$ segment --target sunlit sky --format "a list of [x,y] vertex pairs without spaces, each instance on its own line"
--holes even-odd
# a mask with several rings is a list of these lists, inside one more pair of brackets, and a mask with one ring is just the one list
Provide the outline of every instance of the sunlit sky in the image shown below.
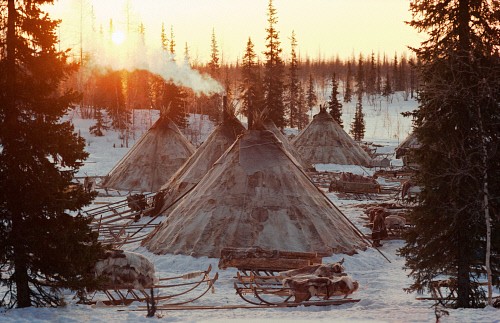
[[[114,29],[122,31],[127,38],[127,20],[131,32],[135,33],[140,23],[145,24],[145,33],[148,47],[160,47],[161,26],[164,22],[169,37],[171,25],[174,32],[177,56],[183,57],[185,43],[187,43],[191,59],[203,63],[209,60],[212,30],[214,30],[221,57],[226,63],[241,58],[249,36],[255,45],[255,52],[262,58],[265,45],[268,0],[56,0],[54,5],[50,10],[52,17],[62,19],[60,31],[61,46],[79,51],[80,43],[80,13],[83,12],[83,46],[84,52],[93,41],[92,36],[88,31],[92,28],[92,9],[95,17],[94,27],[105,31],[109,30],[109,20],[113,19]],[[397,0],[274,0],[273,4],[277,12],[278,21],[277,26],[285,60],[290,52],[290,35],[295,31],[300,59],[333,58],[338,54],[342,59],[361,53],[387,53],[390,58],[396,53],[410,53],[406,46],[417,46],[424,38],[403,22],[412,19],[408,11],[409,1]]]

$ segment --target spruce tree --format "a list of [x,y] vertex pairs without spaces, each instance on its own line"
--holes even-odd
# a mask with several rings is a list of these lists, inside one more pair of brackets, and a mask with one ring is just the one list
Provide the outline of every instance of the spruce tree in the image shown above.
[[175,48],[176,44],[174,38],[173,24],[172,26],[171,24],[170,34],[169,45],[169,49],[170,57],[172,61],[175,61]]
[[161,37],[161,47],[163,51],[167,52],[168,50],[168,37],[167,39],[164,23],[162,23],[161,30],[160,39]]
[[373,53],[372,51],[369,68],[367,68],[365,86],[366,84],[366,90],[367,94],[372,95],[376,94],[376,82],[377,70],[374,51]]
[[78,96],[72,91],[60,91],[59,86],[75,68],[66,62],[65,52],[57,51],[56,23],[40,9],[46,1],[39,0],[21,1],[2,1],[0,24],[3,29],[0,35],[0,140],[2,146],[0,152],[0,268],[3,297],[0,297],[0,305],[9,307],[56,306],[64,303],[58,288],[80,289],[86,286],[95,288],[95,281],[90,275],[90,270],[101,255],[101,247],[97,240],[97,234],[88,229],[91,220],[80,215],[70,215],[71,211],[76,212],[91,201],[93,195],[84,191],[82,185],[72,183],[75,173],[87,156],[84,140],[75,133],[71,122],[61,120]]
[[188,124],[187,115],[185,109],[187,98],[187,94],[183,87],[175,84],[171,81],[169,81],[164,83],[163,88],[162,109],[163,107],[162,115],[166,116],[176,124],[180,128],[186,128]]
[[289,122],[289,126],[292,128],[299,127],[299,113],[298,109],[299,91],[299,81],[298,77],[299,63],[297,56],[296,49],[297,45],[297,41],[294,30],[292,31],[291,42],[291,59],[289,67],[288,99]]
[[239,88],[242,94],[242,105],[241,112],[247,117],[248,123],[248,128],[251,129],[253,125],[253,121],[254,113],[256,113],[261,100],[258,96],[258,85],[260,81],[258,77],[258,66],[256,60],[256,55],[254,51],[254,45],[249,37],[242,61],[241,71],[242,77]]
[[365,70],[363,62],[363,58],[361,54],[360,54],[358,62],[356,77],[356,92],[358,96],[358,100],[360,95],[361,97],[365,91],[365,86],[364,82],[365,76]]
[[104,136],[104,131],[109,129],[107,122],[104,115],[103,116],[102,110],[99,106],[95,108],[95,113],[94,118],[96,122],[93,126],[89,127],[89,132],[94,135],[99,137]]
[[188,44],[189,43],[185,42],[184,51],[184,63],[189,66],[190,64],[190,57]]
[[[415,52],[421,64],[418,68],[421,83],[419,91],[419,107],[412,115],[415,121],[415,133],[421,146],[413,152],[419,167],[416,179],[422,189],[418,203],[411,213],[411,221],[414,226],[406,236],[406,244],[400,251],[406,259],[406,267],[414,281],[407,291],[423,292],[430,289],[432,281],[444,277],[454,278],[457,283],[456,307],[478,307],[484,304],[485,296],[475,283],[480,275],[485,275],[481,268],[486,268],[488,280],[498,285],[499,259],[492,256],[500,254],[500,237],[491,232],[500,232],[498,215],[491,217],[499,209],[500,197],[500,151],[497,146],[500,141],[500,56],[499,52],[500,28],[498,22],[498,3],[484,0],[458,0],[443,2],[413,0],[410,6],[413,17],[410,25],[422,32],[427,32],[428,37]],[[491,305],[491,286],[488,290]]]
[[394,92],[393,91],[391,85],[392,81],[391,81],[389,73],[387,72],[384,86],[382,90],[382,95],[388,100],[390,95]]
[[312,77],[312,73],[310,73],[309,76],[308,86],[306,96],[308,110],[312,113],[312,109],[317,103],[317,97],[315,89],[315,85]]
[[360,142],[364,137],[365,131],[365,127],[364,114],[362,110],[362,94],[358,93],[357,97],[357,101],[354,118],[353,117],[353,122],[351,123],[351,127],[350,132],[352,135],[354,140]]
[[337,81],[335,73],[334,73],[331,80],[332,84],[330,99],[328,102],[328,107],[330,110],[329,112],[333,119],[342,127],[343,127],[342,116],[342,105],[338,99],[339,92],[338,89],[338,81]]
[[279,34],[276,29],[277,19],[276,9],[274,8],[272,0],[269,0],[267,16],[268,14],[268,26],[266,29],[267,34],[266,39],[266,50],[264,53],[266,58],[263,84],[264,90],[264,109],[267,109],[267,118],[273,121],[278,128],[282,128],[286,125],[284,101],[284,84],[283,79],[284,65],[281,56],[282,50],[280,46]]
[[300,130],[304,128],[308,125],[309,121],[309,118],[307,113],[306,102],[306,93],[301,81],[299,81],[298,88],[298,129]]
[[347,70],[345,86],[344,98],[344,102],[347,103],[351,102],[352,98],[352,83],[351,85],[352,73],[351,63],[352,62],[348,61],[347,66]]
[[382,83],[381,68],[380,57],[378,54],[377,58],[376,69],[375,93],[377,94],[381,94],[382,92]]
[[211,77],[218,78],[220,75],[219,51],[216,38],[215,31],[216,30],[212,29],[211,41],[211,45],[210,60],[208,64],[209,69]]
[[399,70],[399,65],[398,60],[397,53],[395,53],[394,58],[392,75],[392,79],[393,83],[392,87],[394,91],[399,91],[401,90],[401,86]]

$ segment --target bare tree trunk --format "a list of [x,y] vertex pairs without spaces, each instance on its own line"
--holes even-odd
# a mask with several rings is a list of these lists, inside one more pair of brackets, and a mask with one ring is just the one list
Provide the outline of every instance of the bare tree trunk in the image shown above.
[[482,119],[481,108],[478,104],[477,111],[478,109],[479,128],[481,136],[482,159],[483,173],[483,204],[486,228],[486,242],[485,261],[485,265],[487,273],[488,293],[488,305],[492,306],[492,276],[490,259],[491,257],[491,219],[489,209],[489,199],[488,176],[488,164],[487,166],[488,153],[486,145],[486,138],[484,134],[483,124]]

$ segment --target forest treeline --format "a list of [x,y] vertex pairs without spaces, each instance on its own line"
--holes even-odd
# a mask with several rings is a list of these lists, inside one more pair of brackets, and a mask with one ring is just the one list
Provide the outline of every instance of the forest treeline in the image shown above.
[[[236,113],[248,116],[240,104],[245,94],[245,65],[241,61],[214,67],[214,61],[205,64],[191,65],[192,69],[209,75],[220,83],[225,89],[224,93],[209,95],[196,93],[190,88],[177,84],[147,70],[115,70],[104,67],[87,68],[84,62],[79,73],[75,73],[64,86],[77,89],[81,92],[81,111],[84,117],[97,120],[91,131],[98,136],[104,135],[106,129],[124,130],[132,126],[131,113],[132,109],[153,109],[157,110],[168,109],[168,115],[182,128],[187,127],[187,113],[197,113],[209,115],[216,122],[221,114],[221,96],[226,95],[236,108]],[[412,67],[417,64],[415,57],[404,54],[395,54],[391,59],[386,53],[365,55],[361,54],[344,60],[338,57],[330,60],[321,60],[307,59],[297,63],[295,76],[297,84],[291,84],[291,62],[284,64],[284,103],[286,108],[290,100],[290,92],[294,85],[299,95],[297,105],[303,113],[303,119],[298,121],[299,115],[291,113],[290,109],[285,109],[286,127],[302,128],[307,124],[310,109],[321,104],[329,106],[331,99],[332,87],[336,87],[337,93],[336,98],[340,104],[355,101],[360,87],[363,96],[373,97],[382,96],[390,100],[395,92],[401,92],[406,100],[415,97],[418,83],[417,75]],[[263,75],[265,66],[262,62],[255,65],[256,75]]]
[[[251,128],[254,117],[271,119],[279,128],[287,127],[301,129],[308,124],[313,109],[321,105],[327,108],[334,119],[342,125],[342,107],[345,103],[356,102],[356,115],[350,126],[350,132],[357,141],[364,138],[364,122],[362,108],[363,97],[370,99],[382,96],[391,101],[395,92],[403,93],[405,101],[416,96],[418,81],[414,67],[419,64],[414,54],[398,53],[353,53],[348,59],[332,54],[331,58],[301,58],[298,52],[300,41],[293,30],[291,35],[280,35],[277,23],[279,15],[270,0],[267,15],[266,39],[254,40],[250,37],[240,45],[243,50],[242,57],[233,62],[224,61],[214,28],[207,42],[210,46],[210,52],[205,62],[190,57],[188,43],[183,44],[183,54],[177,51],[179,46],[175,37],[174,26],[166,28],[164,23],[158,33],[158,44],[149,46],[161,49],[165,61],[158,64],[176,64],[209,76],[216,80],[224,88],[216,93],[203,94],[151,71],[139,69],[116,70],[101,63],[100,52],[115,51],[124,51],[131,60],[146,59],[146,33],[156,33],[145,29],[143,24],[131,25],[128,19],[126,36],[129,40],[124,47],[117,47],[112,38],[116,31],[115,24],[111,19],[106,27],[97,26],[93,13],[89,12],[92,33],[91,43],[84,46],[80,44],[80,51],[73,58],[81,68],[65,85],[69,88],[77,89],[83,95],[80,104],[83,117],[96,119],[90,131],[97,136],[105,135],[106,129],[112,128],[122,132],[122,138],[126,141],[134,122],[130,112],[134,109],[154,109],[169,117],[182,129],[188,125],[187,115],[193,113],[209,115],[210,119],[217,122],[222,114],[222,96],[226,96],[236,114],[245,115]],[[254,51],[254,41],[265,42],[265,52],[259,53]],[[287,39],[286,44],[279,39]]]

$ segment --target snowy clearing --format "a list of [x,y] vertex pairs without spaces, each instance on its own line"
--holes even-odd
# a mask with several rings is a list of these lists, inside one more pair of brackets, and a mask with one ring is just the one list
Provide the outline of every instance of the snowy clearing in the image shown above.
[[[337,306],[282,308],[217,310],[191,310],[157,311],[157,318],[169,322],[307,322],[434,322],[436,318],[432,301],[416,301],[417,294],[408,294],[403,289],[412,283],[403,269],[404,259],[397,256],[397,249],[403,246],[403,240],[384,241],[380,250],[390,261],[386,260],[376,249],[370,248],[353,256],[337,255],[323,259],[324,263],[337,261],[345,257],[344,269],[360,284],[359,290],[351,296],[361,302]],[[0,313],[1,322],[150,322],[144,310],[138,310],[143,304],[135,303],[127,307],[88,306],[76,304],[69,292],[66,298],[68,305],[62,308],[37,308],[15,309]],[[166,277],[204,269],[212,265],[212,272],[219,271],[219,278],[215,285],[215,293],[209,293],[195,303],[198,305],[248,305],[235,292],[232,279],[236,274],[236,269],[218,270],[218,259],[202,257],[198,258],[179,255],[155,255],[136,245],[126,249],[143,254],[155,264],[157,275]],[[118,133],[109,131],[105,137],[91,137],[87,129],[93,124],[93,120],[82,120],[76,110],[70,117],[79,133],[87,139],[87,151],[91,154],[78,176],[104,176],[125,154],[132,145],[156,118],[157,114],[150,115],[137,111],[135,136],[127,147],[121,147]],[[395,96],[392,103],[379,99],[372,107],[367,101],[365,107],[366,133],[365,140],[381,145],[378,151],[390,155],[411,130],[411,122],[400,115],[401,111],[408,111],[416,107],[416,101],[404,101]],[[500,322],[500,313],[497,308],[449,310],[449,316],[442,317],[441,322]],[[362,225],[366,222],[359,216],[363,214],[362,204],[382,201],[348,199],[342,198],[332,192],[326,195],[367,235],[371,231]],[[373,174],[373,170],[354,166],[330,165],[316,165],[318,171],[346,171],[359,174]],[[355,103],[344,105],[344,125],[350,125]],[[212,127],[197,116],[192,126],[201,129],[205,136]],[[120,199],[116,197],[98,197],[95,204]],[[385,201],[389,201],[394,195],[385,195]],[[393,161],[393,165],[400,165],[400,161]]]

